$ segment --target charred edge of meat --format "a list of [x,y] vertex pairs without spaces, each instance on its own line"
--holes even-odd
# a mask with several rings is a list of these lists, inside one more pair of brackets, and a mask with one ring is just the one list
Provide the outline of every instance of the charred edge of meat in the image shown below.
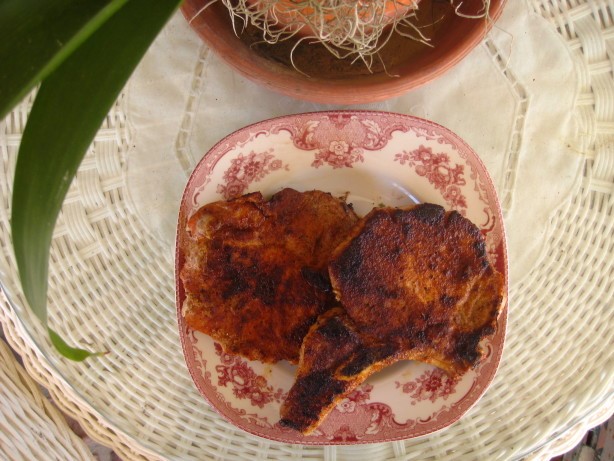
[[[294,405],[291,413],[293,418],[282,418],[279,422],[280,426],[291,428],[303,432],[320,419],[323,410],[333,404],[338,395],[342,393],[346,387],[346,383],[338,380],[334,379],[328,370],[314,372],[302,377],[298,378],[294,385],[292,390],[295,394],[293,401],[298,405]],[[312,398],[315,396],[319,397],[316,399]]]
[[394,344],[381,345],[383,346],[365,348],[358,351],[356,355],[341,369],[341,376],[349,378],[359,374],[372,365],[378,362],[384,361],[395,356],[398,351]]
[[330,280],[328,273],[320,271],[307,267],[303,267],[301,270],[301,274],[304,279],[312,286],[317,289],[323,292],[328,293],[332,292],[332,288]]

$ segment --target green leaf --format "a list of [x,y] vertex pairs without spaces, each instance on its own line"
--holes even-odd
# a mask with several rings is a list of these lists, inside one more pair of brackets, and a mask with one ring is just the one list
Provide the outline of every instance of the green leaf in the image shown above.
[[48,328],[48,333],[52,343],[59,352],[64,356],[72,360],[77,362],[82,361],[90,357],[95,356],[101,356],[106,354],[106,352],[92,353],[86,350],[72,347],[67,344],[57,333],[50,328]]
[[1,0],[0,5],[0,120],[27,94],[30,90],[55,68],[104,22],[121,7],[125,4],[127,0]]
[[128,0],[126,4],[86,40],[43,81],[28,119],[19,150],[14,179],[11,224],[14,250],[24,294],[35,314],[46,324],[47,319],[46,300],[49,252],[54,226],[67,190],[86,151],[105,117],[125,83],[151,43],[179,4],[181,0]]

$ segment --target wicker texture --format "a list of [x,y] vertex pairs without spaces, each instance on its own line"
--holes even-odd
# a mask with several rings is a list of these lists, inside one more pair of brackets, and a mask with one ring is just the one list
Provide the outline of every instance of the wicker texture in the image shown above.
[[30,377],[4,342],[0,339],[0,460],[19,460],[40,459],[64,461],[75,460],[93,460],[94,458],[84,442],[70,429],[64,417],[56,407],[42,394],[38,384]]
[[573,445],[586,429],[614,412],[614,224],[614,31],[614,1],[534,0],[529,4],[558,29],[575,55],[580,84],[576,110],[577,134],[574,147],[583,160],[577,189],[551,214],[546,245],[531,272],[511,286],[508,337],[501,366],[491,388],[477,405],[454,426],[431,436],[413,440],[356,447],[302,447],[271,442],[246,434],[220,418],[197,393],[184,365],[175,322],[172,250],[144,226],[126,186],[126,153],[131,140],[123,98],[113,107],[88,154],[67,197],[56,230],[51,253],[49,304],[51,325],[70,341],[110,352],[106,357],[77,365],[56,357],[35,318],[23,306],[10,245],[9,225],[11,184],[17,148],[31,102],[27,100],[0,124],[0,195],[3,201],[0,211],[0,277],[13,308],[3,304],[1,316],[10,341],[22,354],[30,375],[47,387],[60,406],[79,421],[93,438],[113,447],[125,459],[325,459],[329,460],[378,459],[428,460],[488,459],[547,458]]

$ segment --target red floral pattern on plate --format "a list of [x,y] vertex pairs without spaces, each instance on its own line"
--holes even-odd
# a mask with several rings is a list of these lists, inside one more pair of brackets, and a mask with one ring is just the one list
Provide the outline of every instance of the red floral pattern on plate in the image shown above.
[[437,399],[441,398],[445,400],[455,392],[458,379],[453,378],[440,369],[426,370],[424,373],[415,379],[403,384],[397,381],[395,383],[397,388],[401,388],[403,393],[409,394],[412,399],[412,406],[421,401],[428,400],[434,403]]
[[392,132],[407,130],[406,126],[396,123],[382,124],[375,120],[357,116],[351,113],[338,113],[333,116],[323,115],[319,120],[309,120],[302,125],[298,125],[290,128],[283,126],[276,127],[277,132],[282,129],[287,129],[291,132],[294,145],[299,149],[312,151],[316,149],[315,158],[311,166],[318,168],[326,164],[334,168],[351,168],[355,163],[364,162],[364,151],[381,149],[386,146],[392,136]]
[[420,147],[412,151],[404,151],[395,155],[394,160],[403,165],[407,163],[409,167],[414,167],[417,174],[424,177],[437,189],[441,192],[446,203],[452,207],[462,212],[467,208],[467,202],[466,198],[463,194],[461,188],[466,185],[466,181],[464,177],[464,166],[456,163],[452,166],[449,155],[445,153],[433,153],[432,148],[420,144]]
[[288,164],[284,165],[281,160],[275,159],[272,148],[266,151],[258,153],[252,151],[246,156],[241,153],[235,158],[231,160],[231,166],[224,173],[222,177],[225,182],[217,185],[217,192],[227,199],[235,198],[243,194],[252,182],[256,182],[263,179],[267,175],[272,172],[283,168],[288,170]]
[[335,410],[342,413],[353,413],[356,409],[358,405],[364,405],[370,397],[370,394],[374,386],[367,384],[363,384],[362,386],[355,390],[351,393],[345,398],[340,401]]
[[331,142],[342,140],[349,141],[353,147],[369,150],[379,150],[386,146],[395,131],[406,131],[408,128],[406,124],[398,123],[391,119],[389,123],[381,124],[378,116],[371,118],[350,113],[339,112],[334,115],[323,113],[319,117],[306,120],[301,124],[295,124],[291,127],[281,124],[273,129],[278,132],[282,128],[292,133],[292,139],[296,147],[302,150],[328,149]]
[[363,150],[359,148],[351,146],[346,142],[342,140],[331,141],[327,149],[321,149],[316,153],[315,158],[311,165],[316,168],[320,167],[326,163],[334,168],[338,168],[347,167],[351,168],[354,163],[359,162],[364,162]]
[[[371,401],[371,392],[375,386],[365,383],[341,400],[321,426],[317,429],[315,435],[319,438],[335,444],[342,443],[359,443],[377,435],[389,431],[405,430],[416,425],[416,421],[412,419],[402,423],[395,419],[395,415],[391,407],[385,403]],[[335,424],[336,419],[347,422],[347,424]]]
[[218,374],[218,385],[226,387],[230,383],[232,386],[234,395],[239,399],[249,399],[252,405],[261,408],[265,405],[273,401],[280,403],[285,399],[286,393],[280,389],[274,390],[272,386],[268,385],[266,378],[255,373],[248,365],[246,361],[237,356],[225,353],[220,344],[215,343],[215,352],[220,357],[221,363],[214,368]]
[[[367,197],[367,203],[386,203],[402,190],[407,190],[423,201],[431,201],[461,211],[480,227],[486,238],[489,251],[497,269],[507,276],[507,264],[503,222],[494,187],[483,165],[475,154],[458,136],[431,122],[403,115],[377,112],[340,111],[294,115],[260,122],[235,132],[215,145],[196,167],[186,187],[180,209],[178,227],[182,228],[190,215],[200,206],[223,197],[230,198],[257,189],[268,195],[287,185],[303,190],[319,188],[341,196]],[[176,301],[180,335],[188,368],[198,389],[218,412],[237,426],[256,435],[289,443],[314,444],[339,444],[372,443],[412,438],[438,430],[455,422],[477,401],[492,380],[500,359],[505,332],[507,309],[503,310],[497,334],[484,345],[488,352],[479,367],[455,381],[434,367],[408,363],[391,372],[376,375],[340,402],[313,434],[306,436],[278,425],[279,409],[293,382],[293,372],[286,364],[264,365],[223,353],[211,338],[188,329],[180,312],[185,294],[178,274],[184,260],[178,245],[176,264]]]

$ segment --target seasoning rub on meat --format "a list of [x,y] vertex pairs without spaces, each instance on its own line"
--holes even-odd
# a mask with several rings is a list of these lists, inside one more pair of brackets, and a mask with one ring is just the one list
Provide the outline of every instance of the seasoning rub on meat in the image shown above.
[[352,209],[343,201],[321,191],[300,192],[286,187],[266,201],[260,192],[245,195],[232,200],[207,204],[197,211],[188,221],[186,230],[179,243],[186,259],[180,273],[186,295],[182,310],[187,325],[209,335],[221,344],[226,352],[269,363],[284,360],[297,363],[302,340],[317,317],[335,304],[328,274],[328,262],[333,251],[347,236],[358,218]]
[[307,434],[313,431],[337,403],[375,372],[399,360],[416,360],[432,364],[443,369],[451,376],[456,377],[478,364],[483,354],[480,343],[482,339],[493,334],[504,302],[504,277],[492,267],[488,258],[483,237],[475,225],[455,211],[447,212],[439,205],[423,204],[409,209],[378,208],[372,211],[357,224],[347,239],[336,248],[329,269],[333,288],[341,306],[322,315],[308,333],[302,347],[296,381],[281,409],[281,424]]

